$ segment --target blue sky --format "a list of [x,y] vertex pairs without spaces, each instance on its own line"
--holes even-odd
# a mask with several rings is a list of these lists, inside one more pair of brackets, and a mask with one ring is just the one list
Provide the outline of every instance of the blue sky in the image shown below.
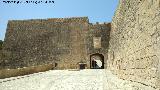
[[[44,4],[46,3],[37,4],[37,5],[32,3],[26,4],[27,3],[16,4],[12,3],[10,4],[6,4],[1,1],[6,1],[4,0],[0,0],[0,40],[4,40],[7,24],[8,20],[14,20],[33,19],[39,19],[54,18],[58,18],[73,17],[77,17],[88,16],[91,23],[100,22],[111,22],[112,20],[112,18],[117,7],[118,3],[119,0],[36,0],[39,1],[54,1],[54,3],[50,3]],[[22,1],[26,1],[24,0],[19,0]],[[35,0],[31,0],[29,1],[33,1]],[[16,1],[18,0],[15,0]]]

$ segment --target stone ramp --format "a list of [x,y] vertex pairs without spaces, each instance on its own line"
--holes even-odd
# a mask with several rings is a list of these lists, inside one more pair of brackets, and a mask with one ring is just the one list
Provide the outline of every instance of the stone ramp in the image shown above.
[[15,77],[4,79],[0,79],[0,90],[154,90],[153,88],[144,86],[140,84],[138,84],[120,79],[119,79],[109,71],[104,69],[85,69],[83,70],[78,71],[74,70],[52,70],[44,72],[38,73],[33,74],[24,76]]

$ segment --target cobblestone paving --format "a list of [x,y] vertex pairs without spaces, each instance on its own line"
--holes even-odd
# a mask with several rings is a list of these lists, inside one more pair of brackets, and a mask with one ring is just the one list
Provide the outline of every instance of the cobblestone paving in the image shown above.
[[86,69],[84,70],[76,71],[70,70],[53,70],[45,72],[37,73],[29,75],[22,76],[9,78],[5,79],[0,79],[0,90],[154,90],[153,88],[149,87],[142,86],[138,84],[132,83],[131,82],[119,79],[109,71],[104,69],[96,69],[92,70]]

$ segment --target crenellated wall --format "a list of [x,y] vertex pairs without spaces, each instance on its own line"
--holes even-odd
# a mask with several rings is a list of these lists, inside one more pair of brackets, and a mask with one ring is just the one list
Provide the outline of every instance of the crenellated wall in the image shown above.
[[160,88],[160,0],[119,0],[119,5],[115,13],[113,20],[111,24],[111,29],[109,46],[108,67],[111,70],[121,78],[129,80],[143,84],[149,86],[156,88]]
[[[73,68],[71,69],[79,68],[77,63],[82,62],[87,63],[87,68],[90,68],[90,55],[95,53],[97,52],[91,52],[94,51],[93,44],[92,46],[93,41],[92,39],[96,34],[101,36],[103,41],[102,42],[102,47],[100,53],[103,51],[106,55],[108,48],[109,47],[104,44],[108,44],[108,41],[103,40],[109,38],[110,25],[106,23],[107,24],[99,24],[93,25],[89,23],[89,19],[86,17],[74,17],[72,18],[60,18],[44,19],[22,20],[12,20],[8,22],[7,30],[3,46],[3,56],[4,54],[3,60],[1,63],[2,68],[11,68],[26,67],[40,65],[44,64],[57,63],[57,69],[66,69]],[[97,31],[100,33],[94,33],[92,36],[92,32],[94,32]],[[104,30],[107,33],[103,33]]]

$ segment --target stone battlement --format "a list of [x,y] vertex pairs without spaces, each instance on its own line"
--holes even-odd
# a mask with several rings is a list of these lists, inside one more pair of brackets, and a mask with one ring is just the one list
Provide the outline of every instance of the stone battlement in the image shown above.
[[33,19],[19,20],[9,20],[8,23],[11,24],[9,23],[13,24],[14,22],[14,24],[25,23],[39,23],[50,22],[54,22],[57,23],[55,22],[59,23],[72,22],[88,22],[91,26],[98,25],[108,25],[111,23],[107,22],[103,22],[89,23],[89,21],[88,17],[72,17],[68,18],[54,18],[40,19]]
[[60,22],[68,21],[75,22],[83,21],[84,22],[89,22],[89,21],[88,17],[73,17],[69,18],[50,18],[46,19],[49,21]]
[[69,18],[54,18],[40,19],[35,19],[21,20],[9,20],[9,23],[21,23],[25,22],[29,23],[27,22],[34,23],[47,22],[89,22],[89,21],[88,17],[73,17]]
[[69,18],[56,18],[40,19],[36,19],[20,20],[9,20],[8,25],[7,29],[8,27],[8,29],[17,30],[38,30],[43,29],[47,27],[50,27],[50,29],[55,27],[57,27],[57,28],[65,25],[74,24],[76,25],[76,23],[79,24],[85,23],[89,25],[89,26],[94,28],[95,27],[99,26],[104,27],[110,27],[110,23],[105,22],[101,23],[98,22],[94,23],[89,23],[89,21],[88,17],[73,17]]

